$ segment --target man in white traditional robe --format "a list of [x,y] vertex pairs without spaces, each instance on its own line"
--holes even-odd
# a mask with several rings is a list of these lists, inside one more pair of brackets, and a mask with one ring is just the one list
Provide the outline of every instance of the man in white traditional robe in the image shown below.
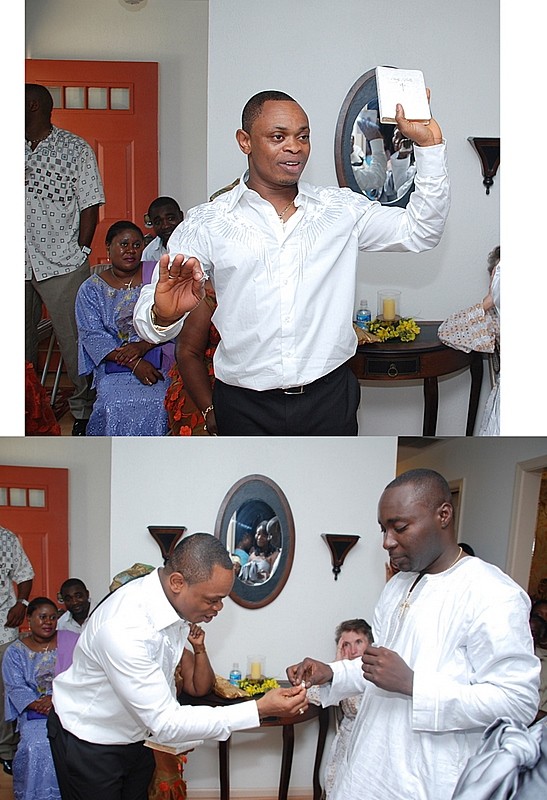
[[379,501],[378,518],[392,567],[397,571],[382,592],[373,617],[374,644],[361,658],[327,664],[308,658],[286,670],[293,684],[321,685],[322,705],[332,705],[359,691],[364,692],[344,765],[340,765],[331,800],[449,800],[469,757],[478,750],[484,730],[501,715],[528,725],[534,720],[538,706],[539,662],[534,653],[528,621],[530,602],[525,592],[497,567],[466,555],[457,544],[450,490],[444,478],[433,470],[410,470],[388,484]]

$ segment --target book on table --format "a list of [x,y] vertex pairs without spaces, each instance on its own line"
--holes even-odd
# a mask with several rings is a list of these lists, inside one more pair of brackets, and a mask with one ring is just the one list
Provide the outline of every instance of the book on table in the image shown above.
[[403,107],[406,119],[426,123],[430,120],[431,116],[423,72],[419,70],[412,70],[378,66],[376,72],[377,90],[380,114],[380,122],[385,123],[395,123],[396,104],[400,103]]

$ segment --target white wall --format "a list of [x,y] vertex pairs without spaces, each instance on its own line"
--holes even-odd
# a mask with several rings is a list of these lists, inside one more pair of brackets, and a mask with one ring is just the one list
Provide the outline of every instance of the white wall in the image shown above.
[[[312,155],[303,177],[313,183],[336,185],[333,151],[334,134],[340,108],[348,91],[361,74],[381,63],[423,70],[432,93],[432,107],[447,140],[452,191],[452,207],[444,238],[436,250],[423,254],[361,254],[355,302],[366,296],[375,308],[377,290],[385,287],[402,290],[402,313],[426,319],[443,319],[447,314],[480,301],[487,291],[486,255],[499,241],[499,200],[503,174],[499,173],[489,197],[485,195],[478,157],[467,140],[468,136],[499,136],[499,84],[498,1],[491,0],[478,4],[471,0],[450,4],[419,0],[411,6],[401,0],[388,4],[348,0],[342,6],[333,2],[279,0],[274,5],[241,0],[236,4],[210,0],[208,183],[209,191],[232,180],[246,167],[234,141],[234,131],[239,125],[242,106],[253,93],[270,88],[286,91],[301,103],[311,120]],[[384,387],[369,384],[363,390],[359,418],[361,434],[415,434],[421,432],[422,384]],[[469,373],[441,380],[438,434],[459,435],[464,434],[469,386]]]

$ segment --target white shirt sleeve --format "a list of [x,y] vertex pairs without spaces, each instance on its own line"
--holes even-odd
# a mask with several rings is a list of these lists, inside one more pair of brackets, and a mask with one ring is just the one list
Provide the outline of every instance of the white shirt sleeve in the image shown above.
[[452,677],[445,672],[437,672],[433,663],[430,669],[415,670],[413,690],[413,726],[414,730],[445,731],[466,730],[486,727],[497,717],[508,716],[525,724],[532,722],[537,712],[539,697],[538,692],[540,664],[533,651],[526,604],[511,591],[500,592],[474,619],[466,642],[466,659],[469,664],[468,681],[462,682],[462,674]]
[[450,205],[450,195],[446,156],[446,147],[444,143],[427,147],[414,146],[416,164],[415,189],[406,208],[396,208],[373,203],[362,218],[359,234],[359,249],[368,251],[419,252],[435,247],[440,241],[445,225]]
[[137,718],[144,728],[148,730],[154,740],[162,744],[174,745],[208,738],[226,740],[235,729],[245,729],[259,726],[259,717],[256,702],[250,701],[229,706],[208,707],[181,706],[173,695],[159,663],[150,655],[146,641],[138,641],[129,633],[120,633],[120,626],[105,624],[98,633],[95,642],[100,662],[112,690],[131,715]]
[[362,662],[360,658],[351,660],[346,659],[330,663],[329,665],[333,671],[333,678],[331,683],[320,686],[320,696],[322,707],[336,705],[342,700],[353,695],[360,694],[365,690],[366,684],[362,671]]

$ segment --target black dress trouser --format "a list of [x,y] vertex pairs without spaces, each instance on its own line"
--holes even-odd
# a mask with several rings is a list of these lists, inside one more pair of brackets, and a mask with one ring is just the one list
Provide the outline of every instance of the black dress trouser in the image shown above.
[[124,745],[105,745],[92,743],[81,740],[64,729],[53,708],[48,715],[47,728],[62,800],[147,800],[149,784],[153,775],[155,764],[153,752],[141,742]]
[[287,393],[280,389],[260,391],[225,384],[217,378],[213,390],[213,400],[219,436],[354,436],[358,434],[357,414],[360,398],[360,387],[357,379],[346,363],[311,384],[303,386],[303,393]]

